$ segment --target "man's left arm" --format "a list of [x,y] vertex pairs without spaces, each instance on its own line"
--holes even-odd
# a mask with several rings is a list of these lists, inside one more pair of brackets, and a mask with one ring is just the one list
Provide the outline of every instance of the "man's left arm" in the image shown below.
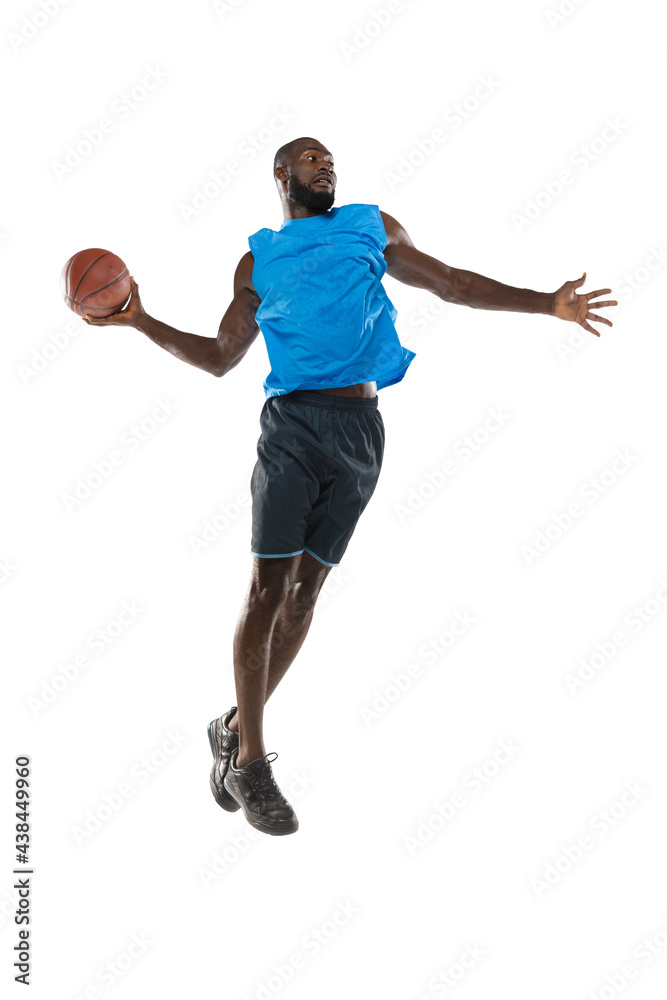
[[445,301],[476,308],[552,315],[564,320],[576,322],[598,337],[600,333],[590,326],[588,320],[613,326],[609,320],[590,311],[591,309],[618,305],[614,300],[591,302],[597,296],[610,293],[611,289],[601,289],[580,295],[574,290],[585,282],[586,271],[579,280],[567,281],[555,292],[547,293],[510,286],[471,271],[454,268],[418,250],[403,227],[391,216],[381,212],[387,236],[387,244],[384,251],[388,274],[401,282],[430,291]]

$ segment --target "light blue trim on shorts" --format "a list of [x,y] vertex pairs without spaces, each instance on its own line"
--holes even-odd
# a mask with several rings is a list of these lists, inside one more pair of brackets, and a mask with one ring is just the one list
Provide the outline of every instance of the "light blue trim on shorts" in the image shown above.
[[251,555],[261,558],[275,558],[288,557],[305,552],[306,551],[320,562],[329,567],[336,567],[341,564],[337,563],[327,562],[305,545],[303,549],[292,552],[273,554],[264,554],[251,551]]
[[276,558],[287,557],[302,553],[305,550],[303,549],[292,552],[281,553],[275,554],[264,554],[251,551],[251,555],[256,556],[262,558]]
[[331,567],[335,567],[339,565],[339,563],[335,563],[327,562],[306,546],[304,546],[305,551],[306,551],[319,561],[325,565]]

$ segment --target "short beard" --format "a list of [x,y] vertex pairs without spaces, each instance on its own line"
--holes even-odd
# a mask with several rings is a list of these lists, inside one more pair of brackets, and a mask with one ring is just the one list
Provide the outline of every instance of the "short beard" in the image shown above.
[[324,212],[328,211],[334,203],[335,197],[335,191],[333,187],[329,190],[324,189],[320,191],[316,191],[307,185],[301,183],[291,174],[288,180],[287,195],[289,200],[307,209],[315,209]]

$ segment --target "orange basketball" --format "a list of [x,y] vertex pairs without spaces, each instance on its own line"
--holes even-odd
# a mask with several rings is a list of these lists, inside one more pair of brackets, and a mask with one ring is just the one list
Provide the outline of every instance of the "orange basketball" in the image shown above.
[[120,311],[130,296],[131,288],[129,271],[121,258],[111,252],[100,249],[87,249],[74,254],[63,267],[60,278],[60,287],[67,306],[79,316],[106,317]]

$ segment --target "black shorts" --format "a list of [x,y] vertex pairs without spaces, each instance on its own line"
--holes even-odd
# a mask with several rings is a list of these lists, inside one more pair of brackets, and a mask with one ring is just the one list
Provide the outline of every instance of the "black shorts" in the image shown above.
[[258,458],[251,477],[252,513],[251,555],[267,558],[300,554],[305,550],[325,565],[338,566],[361,515],[374,491],[381,469],[385,439],[384,424],[378,408],[378,397],[358,398],[332,395],[309,390],[297,390],[286,394],[269,397],[265,402],[260,415],[261,434],[257,446]]

